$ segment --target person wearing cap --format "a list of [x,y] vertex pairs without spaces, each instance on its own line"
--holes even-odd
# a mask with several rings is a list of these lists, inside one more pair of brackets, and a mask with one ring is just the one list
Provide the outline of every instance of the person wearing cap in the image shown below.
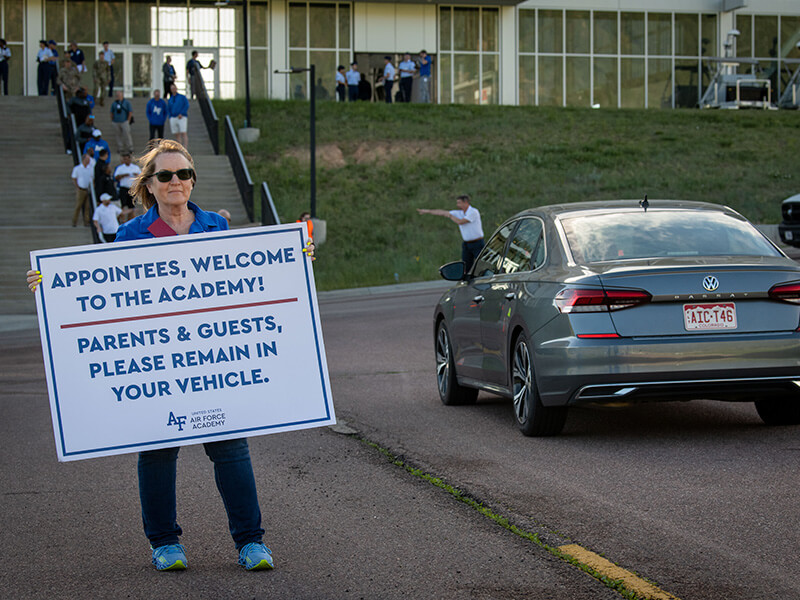
[[164,138],[164,125],[166,121],[168,113],[168,106],[166,101],[160,97],[160,89],[154,89],[152,98],[148,102],[146,108],[146,113],[149,124],[149,139]]
[[9,61],[11,57],[11,52],[7,45],[6,40],[0,37],[0,82],[2,82],[3,92],[7,97],[9,94],[8,90],[9,68]]
[[69,101],[80,87],[80,76],[74,63],[66,56],[62,61],[62,66],[57,76],[57,83],[63,89],[65,101]]
[[84,220],[86,226],[90,226],[91,210],[91,204],[89,192],[89,187],[93,184],[94,170],[92,163],[92,157],[88,154],[84,154],[80,163],[73,168],[71,176],[76,192],[76,202],[72,219],[72,226],[75,227],[81,211],[83,212]]
[[345,77],[347,84],[349,101],[352,102],[358,100],[359,84],[361,79],[361,75],[358,70],[358,65],[355,61],[350,64],[350,70],[346,71]]
[[132,218],[134,213],[134,199],[131,193],[131,187],[133,186],[134,180],[141,172],[141,168],[136,164],[131,162],[131,153],[126,153],[122,155],[122,163],[116,166],[114,173],[114,178],[117,183],[119,191],[119,197],[122,208],[122,222],[126,222]]
[[94,129],[92,132],[92,139],[89,140],[84,147],[83,152],[85,154],[89,154],[93,159],[99,155],[100,150],[105,149],[110,155],[110,148],[107,142],[101,138],[102,132],[98,129]]
[[427,53],[424,49],[419,52],[419,99],[420,103],[430,103],[431,100],[430,91],[432,58]]
[[401,101],[407,103],[411,101],[411,97],[413,82],[413,77],[416,71],[416,64],[411,59],[410,53],[405,53],[403,61],[399,63],[398,68],[400,72],[400,83]]
[[101,204],[96,207],[93,216],[93,223],[98,233],[99,238],[107,243],[115,241],[117,232],[119,225],[119,221],[122,211],[118,206],[111,204],[112,196],[107,193],[103,193],[100,197]]
[[391,104],[392,102],[392,88],[396,75],[396,71],[394,67],[391,63],[392,57],[388,55],[384,56],[385,65],[383,75],[383,82],[385,94],[385,102]]
[[106,86],[109,84],[110,72],[110,67],[105,57],[105,52],[100,50],[97,61],[93,64],[94,95],[100,106],[104,106],[105,90]]
[[339,102],[344,102],[346,98],[346,89],[345,68],[343,65],[339,65],[335,76],[336,86],[336,90],[337,98]]

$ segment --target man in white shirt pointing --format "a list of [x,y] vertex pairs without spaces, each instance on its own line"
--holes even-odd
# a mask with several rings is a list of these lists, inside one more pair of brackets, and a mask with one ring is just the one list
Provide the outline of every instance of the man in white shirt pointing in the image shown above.
[[464,194],[457,197],[456,202],[457,209],[449,211],[441,209],[417,209],[419,214],[432,214],[446,217],[458,225],[462,238],[462,260],[465,264],[465,272],[469,271],[484,245],[484,235],[479,211],[471,205],[469,195]]

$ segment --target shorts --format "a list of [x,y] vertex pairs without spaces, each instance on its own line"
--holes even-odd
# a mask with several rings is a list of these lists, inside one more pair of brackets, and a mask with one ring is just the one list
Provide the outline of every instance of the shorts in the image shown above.
[[134,209],[134,200],[130,193],[130,188],[120,187],[119,190],[120,203],[122,208]]
[[186,117],[181,118],[175,117],[170,117],[169,121],[170,123],[170,129],[173,134],[178,133],[186,133],[188,129],[188,118]]

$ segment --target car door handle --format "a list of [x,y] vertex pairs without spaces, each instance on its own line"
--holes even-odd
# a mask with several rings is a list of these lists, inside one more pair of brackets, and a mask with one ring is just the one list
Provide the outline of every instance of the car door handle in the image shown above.
[[505,295],[505,299],[509,300],[513,300],[515,298],[515,294],[512,292],[510,292]]
[[483,302],[484,298],[484,296],[480,295],[478,295],[473,298],[473,300],[474,302],[479,303]]

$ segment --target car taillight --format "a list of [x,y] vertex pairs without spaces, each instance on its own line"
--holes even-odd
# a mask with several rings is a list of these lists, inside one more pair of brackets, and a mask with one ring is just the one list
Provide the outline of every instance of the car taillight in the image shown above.
[[784,284],[773,286],[768,293],[771,300],[782,301],[795,304],[800,304],[800,283],[793,283],[789,284]]
[[652,298],[649,293],[639,290],[609,290],[568,288],[559,292],[555,299],[555,303],[561,313],[590,312],[604,312],[620,310],[649,302]]

